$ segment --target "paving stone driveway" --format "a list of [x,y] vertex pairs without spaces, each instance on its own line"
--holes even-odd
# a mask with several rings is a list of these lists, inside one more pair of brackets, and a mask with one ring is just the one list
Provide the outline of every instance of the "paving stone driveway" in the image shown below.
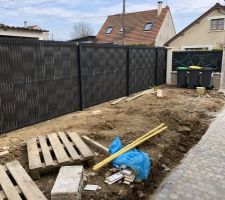
[[206,133],[202,138],[200,142],[193,148],[189,152],[178,167],[172,171],[168,177],[164,181],[150,199],[153,200],[225,200],[225,108],[210,126]]

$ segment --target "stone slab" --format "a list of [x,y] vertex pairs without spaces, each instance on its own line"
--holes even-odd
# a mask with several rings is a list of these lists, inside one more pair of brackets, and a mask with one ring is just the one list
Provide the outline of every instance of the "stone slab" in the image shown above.
[[80,200],[81,198],[82,189],[83,185],[83,166],[79,165],[80,166],[67,166],[61,167],[61,168],[58,175],[52,190],[51,193],[51,199],[54,200],[72,200],[70,199],[76,200]]

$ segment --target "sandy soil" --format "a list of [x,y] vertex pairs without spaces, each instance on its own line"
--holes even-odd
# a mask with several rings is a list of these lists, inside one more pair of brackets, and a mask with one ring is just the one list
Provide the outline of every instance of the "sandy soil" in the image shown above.
[[[85,184],[97,184],[103,188],[99,191],[95,192],[82,192],[83,199],[93,200],[126,199],[133,200],[138,198],[140,191],[147,197],[155,190],[171,169],[176,166],[190,148],[198,142],[207,129],[209,124],[219,110],[223,107],[225,100],[224,95],[214,90],[208,92],[204,97],[197,97],[195,90],[179,89],[167,86],[163,86],[164,98],[157,98],[155,94],[147,94],[134,100],[128,102],[124,101],[113,106],[109,103],[105,103],[85,110],[86,111],[72,113],[64,116],[28,127],[0,136],[0,148],[10,146],[10,154],[0,159],[0,165],[17,158],[28,171],[28,163],[25,142],[28,138],[42,134],[45,134],[57,131],[69,130],[76,131],[80,134],[87,134],[92,138],[106,146],[108,146],[116,135],[120,136],[124,144],[128,143],[139,137],[151,129],[164,122],[169,128],[166,132],[146,142],[140,146],[140,149],[148,153],[152,161],[152,166],[151,173],[148,180],[140,183],[135,183],[129,186],[121,183],[117,183],[110,186],[104,183],[105,176],[109,174],[110,165],[93,174],[90,169],[94,164],[104,159],[107,156],[94,149],[92,150],[98,153],[93,162],[85,164],[85,174],[86,172]],[[50,192],[57,175],[57,170],[47,174],[42,175],[40,180],[35,182],[50,199]]]

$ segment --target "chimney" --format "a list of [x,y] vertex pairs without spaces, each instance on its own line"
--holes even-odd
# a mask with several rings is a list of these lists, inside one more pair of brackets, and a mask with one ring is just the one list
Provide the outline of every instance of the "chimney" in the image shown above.
[[24,28],[27,28],[27,21],[24,21]]
[[162,10],[162,6],[163,2],[162,1],[158,1],[157,15],[158,18],[161,14]]

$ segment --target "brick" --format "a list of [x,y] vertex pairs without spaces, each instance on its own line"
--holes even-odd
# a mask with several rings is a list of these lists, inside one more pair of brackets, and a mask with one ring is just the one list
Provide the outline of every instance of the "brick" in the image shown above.
[[51,193],[51,199],[54,200],[80,200],[81,198],[82,189],[83,185],[83,166],[79,165],[81,166],[67,166],[61,167],[61,168],[58,175],[52,190]]

